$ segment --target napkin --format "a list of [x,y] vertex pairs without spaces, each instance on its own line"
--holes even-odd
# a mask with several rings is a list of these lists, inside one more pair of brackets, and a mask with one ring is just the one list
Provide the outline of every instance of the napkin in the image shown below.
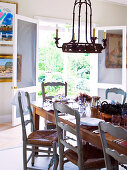
[[112,141],[127,148],[127,141],[121,139],[117,139]]
[[[27,113],[28,111],[28,107],[27,100],[25,94],[25,92],[24,91],[20,91],[21,95],[22,108],[24,113]],[[12,99],[11,104],[16,106],[17,109],[19,109],[18,95],[19,91],[17,91]]]
[[117,143],[127,148],[127,141],[122,141],[124,142]]
[[104,122],[104,120],[96,118],[84,117],[80,119],[80,123],[81,125],[94,126],[98,126],[99,122]]

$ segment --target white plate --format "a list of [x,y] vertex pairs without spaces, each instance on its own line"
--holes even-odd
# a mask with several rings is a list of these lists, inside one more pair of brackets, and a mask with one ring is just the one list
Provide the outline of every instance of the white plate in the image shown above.
[[85,117],[80,119],[80,123],[81,125],[94,126],[98,126],[99,122],[104,122],[104,120],[96,118]]

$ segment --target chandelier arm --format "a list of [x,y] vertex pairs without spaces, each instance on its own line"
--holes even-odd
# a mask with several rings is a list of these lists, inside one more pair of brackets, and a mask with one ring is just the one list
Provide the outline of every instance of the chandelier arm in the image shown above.
[[[90,40],[92,36],[92,14],[91,1],[89,0],[85,0],[86,6],[89,5],[90,11]],[[87,25],[86,28],[86,34],[88,30],[87,29]],[[87,21],[87,17],[86,20],[86,22],[88,25]],[[86,15],[87,13],[87,8],[86,10]],[[89,41],[87,40],[86,40],[87,42]]]
[[92,36],[92,9],[90,5],[90,40]]
[[85,0],[85,2],[78,2],[76,1],[75,3],[76,5],[80,3],[82,4],[85,3],[86,4],[87,2],[87,6],[88,4],[90,7],[91,3],[88,3],[87,0]]
[[75,0],[74,6],[73,9],[73,18],[72,31],[72,42],[73,40],[74,34],[74,30],[75,18],[75,9],[77,2],[77,0]]
[[59,46],[58,46],[60,38],[55,37],[54,40],[55,38],[55,43],[57,48],[62,48],[62,45],[61,47]]
[[91,1],[89,0],[88,1],[91,7]]
[[[80,20],[81,14],[80,16],[81,10],[81,4],[80,2],[79,5],[79,10],[78,23],[78,44],[80,40]],[[81,0],[79,1],[81,2]]]
[[86,6],[86,41],[88,44],[87,33],[87,0],[85,0]]
[[55,46],[58,48],[62,48],[62,45],[61,47],[57,45]]
[[[88,29],[87,28],[88,24],[87,20],[88,16],[87,13],[88,9],[87,4],[90,8],[90,40],[92,36],[92,11],[91,4],[90,0],[86,1],[88,0],[86,0],[83,2],[81,2],[81,0],[78,2],[76,2],[76,6],[78,3],[80,6],[85,3],[86,5],[86,41],[88,44],[88,37],[87,33]],[[80,39],[80,37],[78,40],[79,43]],[[79,31],[78,32],[79,34]],[[78,36],[79,38],[79,35]]]

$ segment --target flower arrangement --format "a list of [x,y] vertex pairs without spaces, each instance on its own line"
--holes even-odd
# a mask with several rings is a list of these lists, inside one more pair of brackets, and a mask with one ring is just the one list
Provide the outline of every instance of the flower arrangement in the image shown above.
[[89,104],[92,100],[92,97],[88,95],[85,93],[80,93],[80,95],[75,98],[75,100],[76,102],[80,100],[81,100],[82,103],[89,102]]

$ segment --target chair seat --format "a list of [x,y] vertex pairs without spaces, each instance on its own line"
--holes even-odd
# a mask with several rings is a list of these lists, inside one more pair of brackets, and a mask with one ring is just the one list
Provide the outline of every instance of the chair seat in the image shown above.
[[37,130],[39,131],[35,131],[31,133],[28,137],[28,143],[31,144],[36,144],[46,146],[52,146],[53,142],[54,141],[58,141],[57,132],[58,131],[52,130]]
[[[83,157],[84,163],[85,163],[87,168],[94,168],[92,167],[99,169],[97,168],[101,168],[105,167],[105,165],[103,151],[97,148],[96,147],[89,144],[84,144],[83,147],[83,153],[84,153]],[[65,152],[65,157],[70,161],[76,165],[78,165],[78,155],[73,151],[69,149]]]

